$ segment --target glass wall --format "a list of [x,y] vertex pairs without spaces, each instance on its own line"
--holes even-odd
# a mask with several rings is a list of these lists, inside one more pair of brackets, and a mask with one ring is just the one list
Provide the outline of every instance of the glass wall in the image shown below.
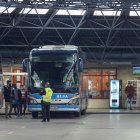
[[89,97],[91,99],[109,99],[109,86],[110,80],[118,78],[117,77],[117,73],[115,68],[99,68],[97,69],[89,69],[88,72],[87,77],[88,81],[88,85]]

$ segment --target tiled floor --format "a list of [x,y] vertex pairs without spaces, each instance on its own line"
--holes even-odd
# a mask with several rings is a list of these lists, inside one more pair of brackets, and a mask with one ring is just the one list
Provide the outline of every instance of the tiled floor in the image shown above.
[[4,115],[0,115],[0,140],[25,140],[29,139],[38,140],[140,140],[140,115],[138,114],[88,114],[79,118],[76,118],[67,114],[68,115],[64,117],[63,115],[59,116],[52,117],[50,122],[48,124],[47,122],[43,123],[41,122],[41,118],[36,119],[32,119],[30,114],[19,118],[18,118],[13,115],[11,119],[5,119]]

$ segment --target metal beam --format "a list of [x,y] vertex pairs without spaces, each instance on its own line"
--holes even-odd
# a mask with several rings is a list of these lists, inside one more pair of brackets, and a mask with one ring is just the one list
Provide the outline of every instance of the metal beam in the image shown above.
[[[79,27],[78,29],[75,27],[70,27],[72,28],[66,27],[43,27],[43,29],[48,30],[57,30],[55,29],[60,30],[77,30],[75,29],[80,30],[104,30],[102,31],[106,30],[110,30],[112,28],[110,27],[105,28],[101,28],[91,27],[93,28],[89,27]],[[19,29],[17,28],[26,29],[34,29],[39,30],[37,29],[42,29],[42,26],[38,27],[28,26],[23,26],[19,25],[14,27],[15,28]],[[132,28],[134,29],[130,28],[126,27],[127,28],[123,27],[125,28],[113,28],[112,30],[129,31],[130,29],[130,31],[135,30],[140,30],[140,28],[136,27]],[[13,26],[6,26],[2,25],[1,27],[0,25],[0,28],[10,28]]]
[[52,15],[51,13],[50,16],[41,29],[32,41],[31,44],[33,44],[37,39],[43,31],[50,23],[56,14],[56,12],[59,10],[52,10],[54,11],[50,10],[52,11]]
[[106,8],[112,9],[110,8],[119,9],[123,9],[121,8],[129,9],[129,6],[126,5],[130,5],[132,7],[136,7],[134,8],[138,9],[140,8],[140,4],[139,0],[132,1],[132,0],[100,0],[54,0],[56,1],[48,0],[31,0],[27,0],[23,2],[24,1],[16,0],[1,0],[0,2],[0,6],[9,6],[24,7],[32,7],[48,8],[52,7],[57,9],[58,8],[66,8],[66,7],[70,9],[79,8],[95,8],[108,9]]
[[76,27],[76,28],[70,38],[68,42],[68,44],[71,44],[72,41],[76,35],[77,33],[78,35],[78,31],[77,31],[80,26],[81,28],[82,24],[82,23],[88,14],[88,11],[86,11],[84,15],[82,17],[80,21]]
[[[12,49],[18,47],[20,51],[21,47],[29,47],[29,45],[27,44],[0,44],[0,47],[10,47]],[[139,44],[136,46],[137,45],[133,46],[134,45],[130,46],[131,45],[124,46],[118,45],[114,46],[116,45],[112,46],[114,45],[110,46],[110,45],[106,47],[109,48],[114,48],[119,49],[128,48],[132,47],[130,48],[140,49],[140,45]],[[86,45],[84,46],[78,46],[78,47],[82,48],[86,48],[101,49],[105,47],[103,46],[98,46],[100,45],[96,46],[98,45],[94,46],[90,45],[92,46]],[[37,45],[30,45],[30,49],[29,50],[33,48],[37,48],[43,45],[41,44]],[[55,42],[51,40],[47,39],[47,40],[51,42],[52,41],[52,43],[57,44],[57,42]]]

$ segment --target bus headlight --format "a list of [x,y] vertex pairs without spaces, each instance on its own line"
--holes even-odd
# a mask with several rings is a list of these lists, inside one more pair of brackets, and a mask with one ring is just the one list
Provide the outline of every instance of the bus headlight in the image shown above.
[[33,104],[37,104],[39,103],[35,100],[30,100],[30,103]]
[[70,105],[79,105],[79,98],[75,98],[71,100],[67,103]]

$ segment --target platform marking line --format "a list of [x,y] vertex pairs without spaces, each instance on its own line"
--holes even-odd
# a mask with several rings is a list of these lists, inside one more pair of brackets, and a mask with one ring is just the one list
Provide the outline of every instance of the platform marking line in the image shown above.
[[0,136],[1,134],[5,134],[9,131],[0,131]]
[[20,127],[23,129],[27,127],[25,126]]
[[14,133],[14,132],[15,131],[11,131],[7,133],[10,135]]

